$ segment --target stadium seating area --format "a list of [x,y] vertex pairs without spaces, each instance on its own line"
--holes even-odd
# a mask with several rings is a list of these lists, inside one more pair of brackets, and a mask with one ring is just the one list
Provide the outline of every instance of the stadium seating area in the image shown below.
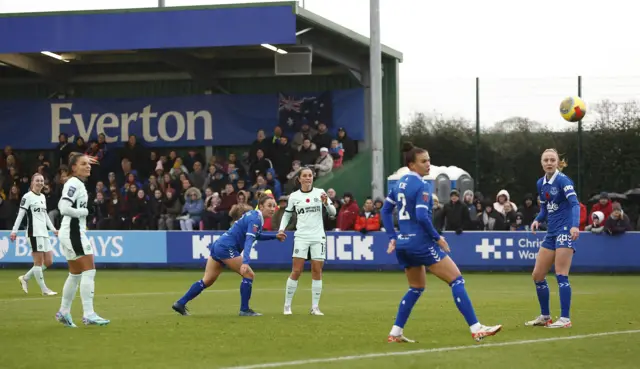
[[[132,135],[124,148],[110,148],[102,134],[87,143],[81,137],[71,143],[63,133],[57,147],[50,151],[17,153],[7,146],[0,157],[0,229],[10,229],[14,223],[21,196],[29,190],[30,177],[37,172],[45,177],[45,192],[50,217],[56,226],[60,220],[57,204],[64,184],[70,174],[66,161],[69,153],[78,151],[93,156],[100,164],[93,167],[89,184],[93,204],[90,228],[101,230],[225,230],[245,212],[255,207],[260,194],[269,194],[278,201],[279,209],[273,220],[266,220],[265,229],[272,230],[277,227],[287,202],[287,195],[296,189],[295,176],[302,166],[312,167],[319,178],[341,167],[343,162],[351,159],[358,153],[357,142],[349,138],[346,130],[339,128],[337,138],[331,135],[324,124],[319,123],[316,130],[306,125],[291,137],[284,136],[280,127],[275,127],[269,135],[261,129],[249,149],[205,158],[203,148],[163,151],[145,148]],[[434,196],[434,222],[438,230],[461,232],[471,230],[527,230],[540,209],[534,194],[526,195],[520,204],[512,200],[506,189],[493,198],[469,191],[462,194],[453,189],[450,199],[443,201]],[[361,207],[351,193],[338,194],[332,189],[326,191],[340,210],[335,218],[325,217],[325,230],[353,230],[365,233],[382,229],[379,213],[384,199],[367,199]],[[613,203],[604,192],[590,211],[582,204],[581,229],[618,235],[634,228],[618,203]],[[292,220],[291,230],[296,226]]]

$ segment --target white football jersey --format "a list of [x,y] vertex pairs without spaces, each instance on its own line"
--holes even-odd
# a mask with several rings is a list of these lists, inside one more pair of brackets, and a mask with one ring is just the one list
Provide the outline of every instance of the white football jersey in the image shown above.
[[25,210],[27,218],[27,237],[49,237],[49,233],[47,223],[48,213],[46,203],[46,197],[42,194],[37,194],[32,191],[28,191],[22,198],[20,204],[21,209]]
[[[76,177],[70,177],[64,185],[60,202],[65,201],[69,201],[74,209],[88,208],[88,194],[84,182]],[[86,217],[75,218],[68,216],[63,216],[58,236],[65,237],[85,235],[87,227]]]
[[[326,193],[323,189],[313,188],[308,192],[304,192],[300,190],[293,192],[289,197],[286,211],[291,212],[295,212],[297,217],[296,226],[296,230],[294,234],[296,238],[313,241],[322,241],[326,238],[323,221],[323,206],[321,196]],[[279,228],[282,229],[288,225],[282,223]],[[328,205],[333,203],[328,198]]]

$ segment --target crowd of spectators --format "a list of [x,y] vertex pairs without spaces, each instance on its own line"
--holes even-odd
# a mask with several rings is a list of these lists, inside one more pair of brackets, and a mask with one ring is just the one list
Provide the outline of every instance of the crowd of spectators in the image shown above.
[[[61,219],[57,207],[63,185],[70,175],[67,159],[71,152],[83,152],[94,157],[100,164],[92,167],[92,174],[87,183],[92,209],[88,227],[100,230],[226,230],[247,211],[254,208],[260,195],[267,194],[277,200],[279,208],[274,218],[265,222],[265,230],[277,229],[287,203],[287,195],[297,189],[295,178],[299,170],[305,166],[313,168],[317,177],[321,177],[340,167],[357,154],[357,143],[350,139],[345,129],[340,128],[334,138],[323,123],[319,123],[315,129],[307,125],[289,139],[278,126],[269,136],[261,129],[247,152],[241,154],[231,153],[226,157],[214,155],[206,159],[201,151],[193,149],[180,156],[174,149],[164,152],[143,148],[133,135],[122,149],[111,149],[102,134],[87,143],[80,137],[71,143],[63,133],[53,154],[42,152],[31,162],[20,162],[11,147],[6,147],[0,158],[0,229],[10,229],[15,221],[21,196],[29,190],[30,178],[33,173],[41,173],[45,179],[44,193],[52,222],[58,227]],[[466,191],[461,195],[455,188],[446,202],[434,195],[433,222],[438,231],[510,231],[527,230],[539,211],[539,199],[532,194],[525,195],[520,204],[513,202],[507,190],[500,190],[495,198],[486,198],[479,192]],[[334,218],[324,217],[325,230],[351,230],[364,233],[382,230],[380,215],[383,199],[366,199],[361,207],[351,193],[338,194],[332,188],[326,191],[339,211]],[[631,222],[619,203],[611,201],[606,193],[602,193],[598,202],[587,213],[587,207],[581,203],[581,229],[597,233],[619,234],[633,229]],[[295,218],[289,228],[295,230]]]

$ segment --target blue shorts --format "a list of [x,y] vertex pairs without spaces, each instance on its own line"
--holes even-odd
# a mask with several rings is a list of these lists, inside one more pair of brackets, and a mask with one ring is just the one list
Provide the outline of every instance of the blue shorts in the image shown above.
[[554,251],[560,248],[568,248],[573,249],[575,254],[575,248],[577,241],[573,241],[569,232],[568,231],[564,231],[556,235],[547,234],[544,239],[542,243],[541,247]]
[[441,260],[448,255],[438,246],[434,244],[429,246],[422,246],[418,248],[406,248],[396,249],[396,257],[400,265],[404,268],[422,266],[428,267],[439,262]]
[[222,244],[215,243],[209,247],[211,252],[211,256],[214,260],[222,263],[223,260],[235,258],[241,256],[241,253],[233,246],[226,245]]

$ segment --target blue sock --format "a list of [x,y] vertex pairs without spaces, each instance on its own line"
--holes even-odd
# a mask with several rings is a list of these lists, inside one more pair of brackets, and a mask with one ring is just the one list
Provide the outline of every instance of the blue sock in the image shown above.
[[245,311],[249,310],[249,301],[251,297],[252,289],[252,279],[244,278],[243,277],[240,287],[241,302],[241,306],[240,310]]
[[407,321],[414,306],[420,297],[424,290],[424,288],[416,288],[410,287],[409,289],[403,298],[399,306],[398,311],[395,322],[395,325],[403,329]]
[[203,290],[207,288],[202,280],[201,280],[192,284],[192,285],[185,295],[180,299],[178,301],[181,305],[185,305],[190,301],[197,297]]
[[557,280],[559,288],[560,301],[561,309],[561,317],[570,318],[570,311],[572,292],[571,286],[569,281],[568,276],[562,275],[556,275]]
[[535,282],[536,289],[537,295],[539,302],[541,311],[541,315],[550,316],[550,294],[547,282],[545,278],[544,280],[539,282]]
[[479,322],[478,321],[473,306],[464,286],[465,282],[464,278],[462,276],[458,276],[450,285],[454,299],[454,301],[458,309],[464,317],[468,325],[471,326]]

